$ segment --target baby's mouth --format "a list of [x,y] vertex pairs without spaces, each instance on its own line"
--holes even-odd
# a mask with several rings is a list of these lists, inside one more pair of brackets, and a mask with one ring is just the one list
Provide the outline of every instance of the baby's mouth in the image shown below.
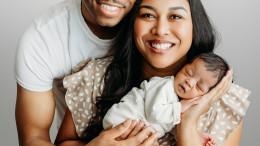
[[180,84],[179,85],[179,89],[181,93],[185,93],[185,87]]

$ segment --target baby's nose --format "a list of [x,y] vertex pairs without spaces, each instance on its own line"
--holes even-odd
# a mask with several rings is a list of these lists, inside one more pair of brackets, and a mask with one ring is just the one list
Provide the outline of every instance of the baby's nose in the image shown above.
[[188,79],[186,79],[187,86],[188,85],[191,89],[196,83],[196,81],[194,79],[190,78]]

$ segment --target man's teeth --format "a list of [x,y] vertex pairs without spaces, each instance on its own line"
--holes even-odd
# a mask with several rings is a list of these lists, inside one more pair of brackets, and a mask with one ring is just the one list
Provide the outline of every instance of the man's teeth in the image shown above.
[[108,10],[112,10],[113,11],[119,9],[118,7],[108,5],[104,4],[101,4],[102,7]]
[[173,46],[172,45],[171,43],[167,43],[159,44],[151,43],[151,46],[156,49],[157,49],[161,50],[160,49],[164,50],[169,48]]

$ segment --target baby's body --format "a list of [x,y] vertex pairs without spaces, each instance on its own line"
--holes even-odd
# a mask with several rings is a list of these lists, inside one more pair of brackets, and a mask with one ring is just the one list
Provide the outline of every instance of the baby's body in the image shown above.
[[[161,137],[166,133],[172,130],[173,127],[180,122],[181,113],[183,113],[191,106],[199,103],[200,97],[207,93],[207,92],[219,82],[229,68],[225,61],[221,58],[211,53],[205,55],[207,56],[200,56],[196,58],[190,63],[186,64],[175,76],[171,76],[162,78],[158,77],[154,77],[149,80],[149,82],[145,81],[141,82],[140,88],[134,88],[125,96],[121,100],[118,104],[114,104],[109,110],[105,116],[103,122],[103,127],[106,128],[112,125],[115,126],[122,122],[128,118],[135,119],[139,119],[145,122],[146,125],[152,125],[155,131],[161,131]],[[200,132],[200,134],[202,141],[205,145],[213,145],[216,143],[213,139],[209,134]],[[208,58],[211,57],[220,59],[221,67],[217,66],[212,70],[212,62],[210,62],[212,58]],[[219,73],[218,68],[222,68],[221,76]],[[223,66],[225,66],[225,70],[223,71]],[[215,59],[213,63],[215,64]]]

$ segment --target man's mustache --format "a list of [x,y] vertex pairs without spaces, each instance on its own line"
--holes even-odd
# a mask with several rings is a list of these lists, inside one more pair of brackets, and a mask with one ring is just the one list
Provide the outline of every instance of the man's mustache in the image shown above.
[[117,4],[121,5],[125,7],[125,4],[121,3],[120,0],[96,0],[97,3],[108,2],[116,3]]

